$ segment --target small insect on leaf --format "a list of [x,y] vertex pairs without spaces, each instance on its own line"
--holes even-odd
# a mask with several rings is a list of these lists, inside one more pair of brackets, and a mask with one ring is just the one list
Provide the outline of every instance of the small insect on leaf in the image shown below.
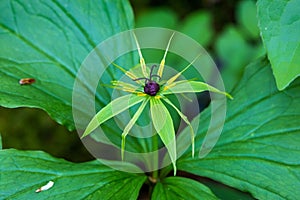
[[35,79],[31,78],[22,78],[24,79],[20,79],[19,84],[22,85],[29,85],[34,83],[35,81]]
[[54,184],[54,182],[53,181],[49,181],[47,184],[39,188],[35,191],[37,193],[43,191],[45,191],[51,188]]

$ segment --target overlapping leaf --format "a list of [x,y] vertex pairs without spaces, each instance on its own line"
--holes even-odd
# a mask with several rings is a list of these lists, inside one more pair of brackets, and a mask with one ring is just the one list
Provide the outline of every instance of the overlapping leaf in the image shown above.
[[[223,132],[218,142],[211,152],[205,157],[201,159],[193,159],[187,154],[177,162],[179,170],[185,170],[198,175],[208,177],[239,189],[243,191],[248,191],[255,197],[259,199],[297,199],[300,194],[298,189],[300,186],[300,163],[299,159],[300,155],[300,125],[299,121],[300,113],[300,80],[297,80],[292,84],[283,92],[278,91],[268,62],[263,59],[252,64],[247,67],[242,80],[237,88],[232,93],[235,99],[228,102],[226,121]],[[196,146],[200,147],[210,121],[210,108],[201,115],[200,122],[201,128],[196,138]],[[218,126],[218,123],[212,123],[213,126]]]
[[[7,107],[18,107],[22,106],[31,107],[37,107],[47,111],[51,117],[60,123],[65,125],[70,129],[74,128],[71,105],[72,101],[72,90],[77,71],[83,60],[94,47],[99,43],[110,36],[122,31],[133,28],[133,14],[130,6],[127,1],[119,1],[115,0],[109,2],[101,0],[75,1],[58,0],[50,1],[37,1],[5,0],[0,2],[0,43],[2,48],[0,50],[0,79],[1,83],[0,92],[0,105]],[[108,102],[107,98],[99,92],[96,96],[96,104],[101,107]],[[37,81],[33,85],[19,86],[19,80],[23,78],[33,78]],[[130,62],[132,60],[127,60],[126,63]],[[118,74],[117,70],[114,74]]]
[[299,0],[281,1],[259,0],[257,4],[258,10],[259,27],[261,32],[262,38],[268,53],[268,57],[271,63],[277,86],[281,90],[287,87],[294,79],[300,75],[300,36],[300,21]]
[[198,182],[191,179],[184,178],[180,177],[169,177],[158,183],[155,186],[151,199],[156,200],[167,200],[180,199],[199,200],[197,199],[213,200],[218,199],[210,190],[210,189]]
[[[140,189],[147,176],[122,172],[107,167],[96,161],[77,164],[68,162],[61,159],[54,158],[45,153],[37,151],[19,151],[11,149],[9,150],[0,150],[0,199],[133,199],[137,199]],[[54,181],[54,186],[48,190],[36,194],[35,190],[46,184],[49,181]]]

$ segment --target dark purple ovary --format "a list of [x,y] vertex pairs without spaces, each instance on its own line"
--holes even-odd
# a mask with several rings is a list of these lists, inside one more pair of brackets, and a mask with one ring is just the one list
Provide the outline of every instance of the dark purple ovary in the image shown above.
[[149,95],[151,96],[155,96],[159,90],[160,88],[159,84],[154,81],[150,81],[146,83],[144,87],[144,92]]

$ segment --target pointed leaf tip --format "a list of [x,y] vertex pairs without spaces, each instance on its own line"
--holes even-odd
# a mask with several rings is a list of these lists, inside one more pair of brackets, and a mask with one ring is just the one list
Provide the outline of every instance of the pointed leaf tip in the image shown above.
[[229,99],[233,100],[234,99],[233,96],[232,96],[228,93],[225,92],[225,94]]
[[192,126],[187,117],[168,99],[167,98],[163,98],[164,101],[174,108],[179,115],[190,128],[191,137],[192,149],[192,157],[194,157],[194,152],[195,148],[194,141],[195,134]]
[[214,87],[206,83],[199,81],[194,81],[183,80],[179,81],[176,81],[172,84],[168,86],[166,86],[162,92],[162,94],[167,95],[167,94],[186,93],[195,93],[199,92],[208,91],[224,95],[231,99],[233,99],[233,97],[229,94]]

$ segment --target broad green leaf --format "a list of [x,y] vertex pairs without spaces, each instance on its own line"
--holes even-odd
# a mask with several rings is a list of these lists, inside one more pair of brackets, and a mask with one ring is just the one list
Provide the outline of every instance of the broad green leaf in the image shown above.
[[[300,194],[300,183],[299,179],[300,175],[300,149],[299,145],[300,141],[300,126],[299,122],[300,112],[300,79],[297,80],[284,91],[280,92],[277,88],[271,70],[270,65],[265,59],[253,63],[247,67],[243,77],[238,86],[232,93],[235,99],[229,102],[228,100],[226,122],[218,142],[212,150],[206,157],[199,159],[191,159],[190,154],[186,153],[183,157],[178,160],[178,169],[187,171],[196,175],[208,177],[243,191],[250,192],[256,199],[297,199]],[[220,124],[216,123],[210,121],[210,108],[201,113],[200,124],[200,129],[195,139],[196,152],[198,152],[210,122],[212,129]]]
[[179,81],[175,82],[169,86],[167,86],[163,89],[165,90],[160,93],[164,95],[170,94],[185,93],[195,93],[199,92],[208,91],[217,93],[225,95],[230,98],[232,99],[231,95],[225,92],[223,92],[214,87],[207,84],[203,82],[197,81],[187,81],[183,80],[185,81]]
[[197,200],[201,199],[210,200],[214,200],[218,199],[210,190],[209,188],[199,182],[196,181],[191,179],[180,177],[167,177],[167,178],[162,180],[162,181],[157,183],[154,188],[153,195],[152,193],[151,199],[156,200],[165,200],[182,199]]
[[259,38],[259,32],[257,16],[257,12],[255,2],[254,0],[242,0],[244,1],[240,1],[237,6],[236,18],[243,31],[244,34],[245,32],[245,36],[252,38],[250,39],[255,39]]
[[163,143],[167,149],[174,169],[174,174],[176,174],[176,161],[177,157],[176,152],[176,142],[174,126],[172,118],[168,110],[165,106],[161,101],[161,100],[155,98],[151,98],[150,101],[150,109],[153,125]]
[[251,194],[244,192],[241,191],[235,188],[229,187],[228,186],[216,181],[202,177],[196,177],[196,179],[200,181],[203,184],[207,186],[211,190],[213,194],[217,196],[218,199],[227,199],[229,200],[233,199],[244,200],[258,200],[251,195]]
[[171,85],[175,81],[187,70],[194,64],[194,60],[195,61],[202,55],[200,54],[190,63],[182,70],[175,75],[168,79],[166,83],[165,84],[166,86]]
[[208,46],[210,44],[214,34],[213,24],[212,20],[212,16],[210,13],[201,11],[197,11],[187,16],[181,24],[181,26],[177,30],[187,35],[195,40],[204,46]]
[[[32,1],[4,0],[0,2],[0,41],[1,47],[0,52],[1,56],[0,61],[0,105],[6,107],[14,108],[23,106],[40,108],[48,112],[51,117],[61,124],[65,125],[70,129],[74,129],[74,123],[72,117],[72,91],[76,74],[83,60],[96,45],[105,39],[117,33],[128,29],[133,28],[133,13],[128,1],[119,1],[115,0],[111,1],[98,0],[78,1],[59,0],[51,1]],[[96,94],[96,106],[103,107],[108,101],[105,88],[102,93]],[[33,78],[37,81],[30,85],[21,86],[18,81],[23,78]],[[112,74],[119,74],[117,70]],[[129,59],[125,63],[130,63]]]
[[[4,199],[87,199],[137,199],[140,189],[147,177],[143,175],[133,174],[117,171],[107,167],[97,161],[82,163],[71,163],[61,159],[54,158],[44,152],[36,151],[19,151],[11,149],[9,150],[0,150],[0,171],[1,175],[0,188],[0,198]],[[41,191],[39,194],[34,191],[50,181],[54,182],[53,187],[46,191]]]
[[264,44],[267,50],[268,57],[270,61],[273,71],[278,89],[281,90],[285,89],[294,79],[300,75],[300,36],[300,22],[299,1],[297,0],[272,1],[266,0],[260,0],[257,2],[258,12],[259,26]]
[[98,112],[92,119],[88,125],[85,131],[82,136],[83,137],[87,136],[88,135],[103,123],[118,114],[131,107],[145,99],[145,97],[136,95],[134,94],[127,94],[129,95],[122,96],[112,101]]

